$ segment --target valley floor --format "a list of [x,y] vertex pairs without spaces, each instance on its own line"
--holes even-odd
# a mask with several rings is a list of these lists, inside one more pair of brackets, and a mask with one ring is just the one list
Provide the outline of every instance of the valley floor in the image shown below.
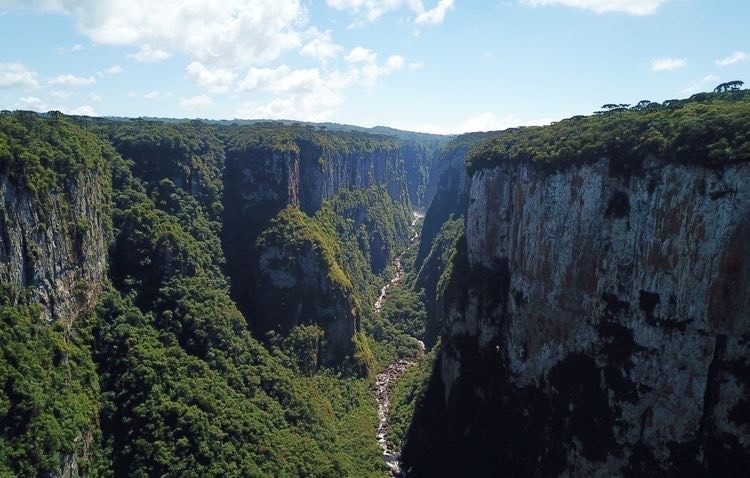
[[[400,463],[400,448],[389,443],[390,426],[388,421],[391,403],[390,398],[393,393],[395,384],[404,374],[408,370],[417,363],[412,360],[401,359],[391,364],[383,371],[377,375],[373,389],[373,394],[377,402],[378,426],[376,433],[376,439],[382,451],[384,460],[389,469],[391,476],[401,476]],[[419,237],[418,221],[425,216],[415,210],[413,214],[414,218],[411,224],[412,234],[407,249],[394,259],[393,265],[395,272],[394,277],[382,287],[380,295],[374,305],[374,311],[379,314],[388,298],[388,291],[395,285],[400,283],[404,278],[404,267],[402,262],[409,249],[417,246]],[[424,356],[425,346],[421,340],[411,337],[415,342],[418,360]]]

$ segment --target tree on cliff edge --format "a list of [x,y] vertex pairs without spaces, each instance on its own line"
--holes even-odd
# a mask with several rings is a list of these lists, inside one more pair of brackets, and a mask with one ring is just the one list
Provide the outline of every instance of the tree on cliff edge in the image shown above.
[[720,84],[713,91],[719,93],[722,92],[735,91],[739,91],[744,84],[743,81],[736,80]]

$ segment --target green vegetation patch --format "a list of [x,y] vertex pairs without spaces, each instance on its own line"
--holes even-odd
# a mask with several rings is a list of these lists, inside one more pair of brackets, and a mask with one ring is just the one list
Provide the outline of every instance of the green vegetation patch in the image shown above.
[[82,173],[101,172],[106,170],[105,158],[112,156],[112,150],[94,134],[76,125],[69,119],[58,114],[50,113],[44,116],[26,112],[7,113],[0,114],[0,173],[7,176],[29,190],[32,194],[41,197],[53,192],[65,192],[68,182],[78,178]]
[[90,470],[90,463],[85,455],[89,448],[95,448],[99,407],[98,395],[99,383],[94,363],[86,344],[76,337],[76,332],[64,329],[62,325],[50,325],[40,318],[41,307],[37,304],[30,303],[26,293],[3,284],[0,288],[0,394],[0,476],[41,476],[59,472],[65,456],[77,455],[79,469],[83,474]]
[[669,161],[700,164],[713,167],[750,160],[750,90],[703,93],[686,100],[670,100],[663,104],[643,102],[630,109],[625,105],[606,105],[611,110],[592,116],[578,116],[543,127],[526,127],[507,130],[497,137],[485,142],[471,150],[466,161],[470,172],[499,165],[505,162],[527,161],[542,165],[558,166],[575,162],[592,162],[604,157],[627,168],[627,163],[639,161],[650,155]]
[[233,125],[226,128],[229,139],[227,150],[234,154],[253,150],[260,151],[283,153],[291,152],[300,153],[300,144],[305,143],[311,144],[321,153],[351,154],[353,153],[368,154],[378,151],[394,151],[400,149],[400,142],[395,138],[387,136],[353,131],[341,131],[331,132],[315,128],[311,125],[289,124],[278,122],[264,122],[249,126],[243,125]]
[[406,371],[395,384],[391,398],[391,404],[388,417],[390,431],[388,435],[389,445],[400,448],[406,436],[413,417],[416,405],[421,402],[432,374],[434,365],[439,349],[439,345],[432,349],[429,353],[419,360],[417,364]]

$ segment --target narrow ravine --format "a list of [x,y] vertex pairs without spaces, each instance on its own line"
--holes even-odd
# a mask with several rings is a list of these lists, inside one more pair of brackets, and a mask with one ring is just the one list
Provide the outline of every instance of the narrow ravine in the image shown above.
[[[387,294],[388,289],[399,282],[403,279],[404,271],[402,263],[402,258],[406,252],[406,250],[394,259],[395,276],[391,280],[382,287],[380,295],[374,304],[374,310],[379,313]],[[411,224],[411,228],[413,234],[410,238],[410,243],[413,244],[417,241],[419,234],[416,228],[416,224],[419,219],[424,218],[424,214],[413,210],[413,220]]]
[[388,289],[402,280],[404,273],[403,267],[401,261],[401,259],[404,253],[395,258],[394,261],[395,274],[393,278],[381,288],[381,292],[379,296],[374,305],[375,312],[380,312],[387,294]]
[[387,422],[390,405],[390,394],[395,383],[415,362],[405,360],[401,360],[393,363],[384,371],[377,376],[373,393],[376,399],[378,406],[378,415],[379,423],[376,433],[376,438],[383,454],[383,458],[390,471],[391,476],[395,477],[402,476],[400,470],[400,449],[396,449],[389,447],[388,440],[389,426]]
[[[389,427],[388,422],[388,417],[390,405],[390,395],[397,380],[411,367],[415,365],[415,361],[400,360],[389,365],[384,371],[377,375],[373,391],[378,407],[378,427],[376,431],[376,439],[382,451],[383,457],[392,477],[402,476],[400,469],[400,449],[389,447],[388,440]],[[403,279],[404,273],[402,259],[406,250],[394,259],[395,274],[393,278],[382,287],[380,295],[374,305],[375,312],[379,313],[387,296],[388,290]],[[409,241],[414,244],[420,235],[416,229],[416,222],[425,216],[414,210],[411,226],[413,234]],[[422,341],[412,337],[418,350],[418,356],[424,354],[425,347]]]

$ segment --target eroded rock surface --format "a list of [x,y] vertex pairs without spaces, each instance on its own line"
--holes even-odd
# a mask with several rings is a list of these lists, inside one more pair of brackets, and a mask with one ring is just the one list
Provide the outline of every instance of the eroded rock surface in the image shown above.
[[[742,163],[716,170],[646,159],[638,175],[618,175],[606,160],[549,171],[524,162],[478,171],[472,177],[465,240],[459,242],[451,284],[444,296],[442,349],[428,395],[412,429],[405,457],[413,476],[452,471],[451,463],[463,463],[478,475],[569,476],[602,476],[660,474],[735,476],[750,465],[750,401],[750,247],[750,166]],[[439,458],[451,452],[450,461]]]
[[49,321],[62,320],[69,324],[82,313],[92,311],[106,275],[107,255],[105,229],[107,219],[109,199],[105,181],[99,173],[87,172],[77,176],[66,193],[48,193],[36,196],[23,186],[5,176],[0,175],[0,263],[0,280],[31,291],[33,299],[41,304],[43,317]]

